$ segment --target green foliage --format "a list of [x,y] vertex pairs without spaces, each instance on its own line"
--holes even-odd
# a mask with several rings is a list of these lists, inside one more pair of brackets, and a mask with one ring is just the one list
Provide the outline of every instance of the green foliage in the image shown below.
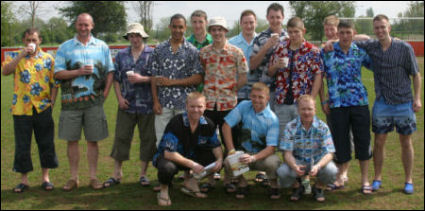
[[15,23],[17,22],[13,12],[13,7],[11,3],[7,2],[1,1],[1,47],[5,46],[9,46],[13,43],[13,39],[14,38],[9,35],[13,34],[14,28]]
[[311,40],[318,40],[322,41],[324,34],[322,23],[325,17],[332,15],[336,15],[339,17],[354,17],[355,11],[355,6],[353,1],[290,1],[289,3],[296,16],[300,17],[304,22],[305,26],[307,30],[307,34],[311,35]]
[[92,31],[93,35],[97,36],[98,33],[119,32],[124,32],[126,28],[126,18],[127,16],[123,2],[115,1],[72,1],[69,6],[65,7],[59,9],[63,16],[64,16],[72,23],[71,25],[72,29],[79,14],[84,13],[89,13],[93,18],[95,25],[94,29]]

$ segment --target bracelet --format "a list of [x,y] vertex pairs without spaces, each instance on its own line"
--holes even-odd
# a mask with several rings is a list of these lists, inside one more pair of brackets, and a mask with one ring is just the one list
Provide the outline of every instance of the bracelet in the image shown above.
[[254,163],[256,160],[254,156],[255,155],[251,155],[251,163]]
[[229,151],[228,154],[230,155],[235,153],[236,152],[235,149],[233,149]]

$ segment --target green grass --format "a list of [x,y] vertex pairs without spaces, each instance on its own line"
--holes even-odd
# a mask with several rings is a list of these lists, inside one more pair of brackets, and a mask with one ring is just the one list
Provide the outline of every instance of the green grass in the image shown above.
[[[144,188],[137,184],[140,168],[138,158],[139,139],[134,138],[129,161],[124,163],[124,179],[119,186],[99,191],[93,191],[88,186],[88,172],[85,141],[80,141],[81,152],[80,169],[80,189],[69,193],[62,192],[61,188],[69,178],[69,167],[66,155],[66,142],[55,138],[56,150],[59,161],[59,168],[51,171],[51,179],[57,188],[52,192],[44,192],[40,187],[41,173],[37,149],[34,139],[32,146],[32,157],[35,170],[29,174],[30,190],[22,194],[12,193],[11,189],[20,182],[20,175],[12,171],[14,152],[13,120],[9,110],[11,104],[13,88],[12,76],[1,76],[1,209],[160,209],[156,201],[156,195],[151,188]],[[404,173],[401,162],[400,144],[396,133],[389,133],[386,148],[386,156],[383,177],[383,189],[377,193],[370,196],[365,196],[359,193],[360,183],[360,175],[358,162],[353,160],[349,174],[349,182],[344,190],[333,193],[326,193],[327,201],[322,204],[314,202],[311,196],[307,196],[297,203],[289,202],[290,190],[285,189],[280,200],[272,201],[266,196],[267,190],[252,182],[255,172],[248,173],[247,177],[250,181],[251,186],[250,193],[245,200],[236,200],[233,195],[224,194],[222,183],[218,183],[215,190],[210,193],[208,199],[196,199],[185,196],[179,190],[182,182],[176,181],[171,193],[172,204],[171,209],[342,209],[424,209],[424,117],[423,110],[417,114],[417,126],[418,130],[413,136],[415,155],[414,176],[415,194],[409,196],[402,193],[404,178]],[[104,181],[112,175],[113,161],[109,156],[113,142],[115,127],[117,103],[112,90],[104,106],[109,126],[109,137],[100,143],[100,149],[98,167],[98,176],[100,180]],[[370,71],[364,70],[363,75],[364,81],[369,93],[370,107],[374,100],[373,76]],[[60,110],[60,102],[53,111],[56,133]],[[149,167],[148,176],[155,184],[156,178],[156,169]],[[424,58],[418,58],[422,77],[424,72]],[[370,182],[373,178],[373,166],[371,161],[369,171]],[[322,120],[324,116],[318,106],[318,115]],[[422,105],[424,99],[422,87]],[[134,137],[138,137],[137,131]]]

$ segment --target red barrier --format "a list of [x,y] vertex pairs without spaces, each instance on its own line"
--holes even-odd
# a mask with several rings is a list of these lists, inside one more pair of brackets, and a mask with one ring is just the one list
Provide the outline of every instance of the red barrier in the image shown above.
[[424,41],[408,41],[408,42],[413,48],[416,56],[419,57],[417,56],[423,57],[424,55]]

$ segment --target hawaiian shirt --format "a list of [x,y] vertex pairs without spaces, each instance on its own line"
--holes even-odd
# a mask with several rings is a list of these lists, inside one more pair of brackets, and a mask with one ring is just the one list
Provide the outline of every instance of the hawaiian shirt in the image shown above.
[[204,84],[204,88],[203,92],[206,97],[206,106],[207,110],[214,110],[215,106],[217,106],[217,111],[225,111],[233,109],[237,103],[237,79],[239,74],[246,74],[249,69],[242,51],[238,48],[226,42],[224,48],[220,50],[217,50],[213,48],[212,44],[201,49],[200,54],[200,59],[205,71]]
[[[289,58],[289,62],[288,67],[279,69],[276,75],[276,88],[275,95],[276,103],[283,104],[289,90],[289,86],[292,79],[292,89],[294,102],[302,95],[311,93],[314,78],[316,74],[321,74],[323,69],[323,65],[319,49],[311,43],[304,41],[300,48],[294,51],[289,49],[290,44],[290,40],[285,40],[279,44],[279,45],[272,56],[269,63],[270,67],[280,58],[287,57]],[[290,74],[292,68],[292,78],[290,78],[291,72]]]
[[87,64],[94,64],[93,74],[89,75],[79,76],[69,80],[61,80],[62,102],[62,110],[71,110],[88,108],[97,105],[103,104],[104,99],[103,92],[105,87],[107,74],[115,70],[109,48],[106,43],[92,36],[86,46],[75,37],[61,44],[58,49],[56,55],[55,73],[62,71],[75,70]]
[[189,42],[193,45],[199,50],[204,47],[212,43],[213,41],[212,37],[208,32],[204,41],[204,42],[201,43],[197,41],[194,34],[193,34],[189,37],[186,38],[188,42]]
[[370,69],[371,61],[365,50],[358,48],[356,44],[352,43],[350,48],[347,54],[344,53],[340,47],[339,43],[334,43],[334,51],[326,53],[322,50],[323,61],[324,65],[324,72],[326,73],[329,96],[329,106],[332,108],[356,106],[361,106],[368,105],[368,94],[366,89],[361,80],[361,66],[363,65]]
[[159,144],[157,153],[153,156],[153,165],[157,167],[157,160],[159,156],[164,155],[164,151],[173,152],[177,152],[184,157],[192,160],[196,160],[200,153],[222,146],[220,142],[215,131],[216,127],[214,123],[210,120],[203,116],[200,118],[198,127],[193,134],[191,130],[187,112],[184,113],[177,115],[171,119],[166,128],[163,136]]
[[131,47],[129,47],[120,51],[115,58],[115,68],[114,79],[120,84],[121,92],[122,96],[129,102],[129,107],[125,112],[131,113],[144,114],[148,114],[152,113],[153,103],[151,88],[151,83],[143,83],[131,84],[128,79],[126,72],[129,71],[133,71],[143,76],[152,76],[150,69],[147,68],[149,59],[154,49],[146,45],[144,49],[139,57],[135,63],[131,51]]
[[335,152],[335,149],[330,131],[327,125],[322,121],[315,116],[312,124],[309,130],[307,132],[301,122],[300,116],[288,123],[284,131],[280,142],[279,149],[285,151],[292,151],[295,159],[301,164],[307,165],[312,164],[316,164],[327,154]]
[[[270,88],[272,92],[275,88],[275,82],[274,84],[275,78],[273,77],[269,77],[267,73],[268,71],[269,64],[270,58],[272,55],[275,49],[275,47],[273,47],[268,50],[260,65],[259,65],[257,69],[253,70],[251,70],[251,74],[258,74],[257,78],[260,78],[260,82],[261,82],[265,83]],[[254,39],[253,44],[253,51],[251,55],[252,56],[257,55],[260,50],[266,43],[271,36],[272,32],[270,28],[262,32]],[[288,36],[287,34],[283,29],[280,35],[280,40],[285,40]]]
[[[253,50],[254,40],[257,35],[258,34],[254,33],[254,39],[249,43],[248,44],[241,32],[240,34],[229,39],[229,43],[241,49],[243,52],[247,61],[248,67],[250,62],[250,57],[252,53]],[[248,72],[247,77],[247,81],[246,85],[241,88],[238,92],[238,99],[249,99],[250,91],[251,93],[251,88],[254,83],[259,82],[259,75],[254,73]]]
[[[184,42],[175,53],[172,50],[170,41],[168,40],[158,45],[154,50],[149,63],[149,70],[150,68],[153,76],[162,76],[171,79],[182,79],[190,77],[196,74],[203,74],[203,70],[200,63],[198,50],[185,39]],[[187,95],[196,90],[196,85],[190,86],[172,86],[168,87],[162,86],[158,86],[158,96],[161,106],[171,109],[185,109],[185,102]]]
[[242,148],[249,153],[257,153],[261,151],[268,146],[278,146],[279,132],[279,122],[278,118],[270,108],[269,104],[263,111],[256,113],[252,105],[252,101],[245,100],[238,104],[224,119],[227,124],[231,127],[234,127],[242,121],[242,131],[249,133],[247,138],[243,138],[241,141]]
[[[44,52],[39,48],[37,54],[33,57],[27,56],[19,61],[19,62],[14,73],[14,91],[11,109],[12,115],[22,115],[33,116],[33,106],[36,110],[38,114],[51,106],[51,89],[54,87],[58,87],[56,82],[54,79],[54,73],[53,69],[54,63],[54,58],[49,54]],[[7,56],[2,64],[2,68],[10,62],[19,55],[20,51],[14,51]]]

